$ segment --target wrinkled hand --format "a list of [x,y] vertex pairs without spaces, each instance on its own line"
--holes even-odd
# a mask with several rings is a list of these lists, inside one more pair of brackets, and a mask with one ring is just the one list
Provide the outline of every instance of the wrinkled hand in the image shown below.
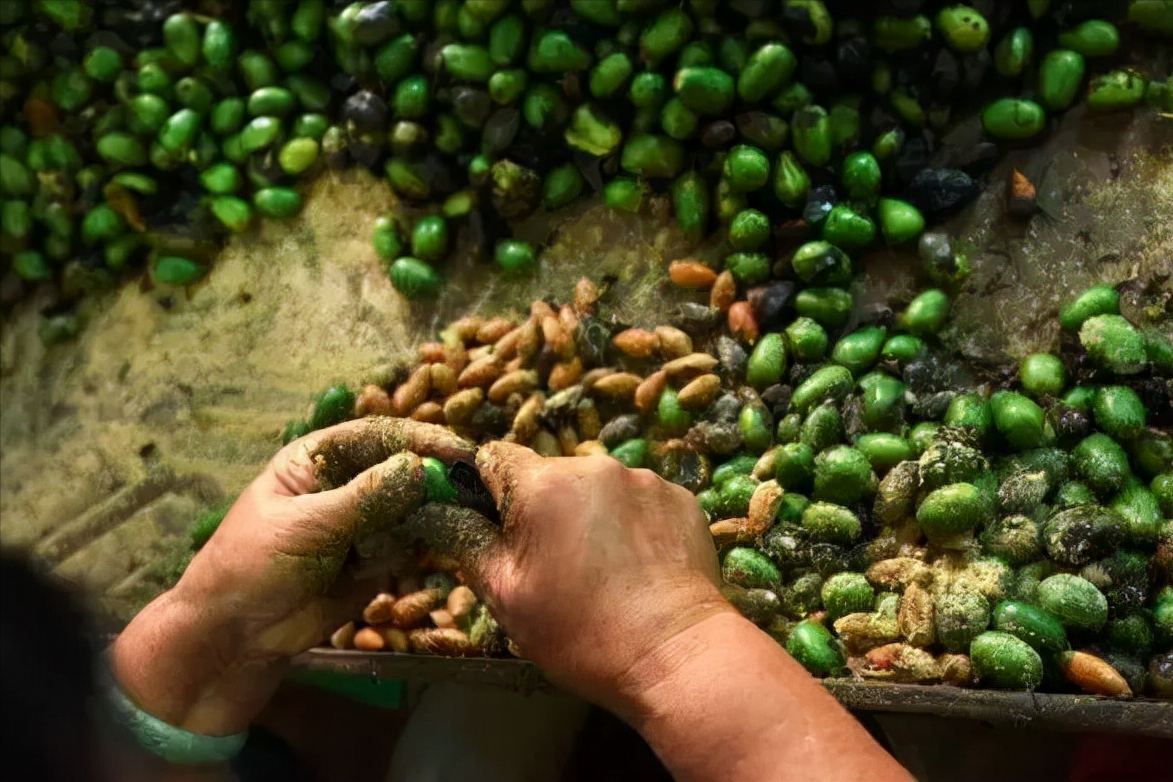
[[380,587],[377,580],[355,581],[343,567],[353,546],[383,536],[424,500],[424,480],[419,455],[435,456],[447,462],[473,459],[472,445],[443,428],[404,419],[368,418],[319,431],[284,447],[232,506],[215,534],[193,559],[177,586],[154,601],[131,622],[112,647],[112,662],[119,681],[140,705],[168,722],[197,732],[230,733],[243,728],[270,696],[291,657],[310,648],[359,612]]
[[502,514],[502,529],[485,520],[477,530],[467,518],[458,536],[435,528],[415,530],[427,543],[461,559],[466,574],[525,657],[537,663],[552,682],[607,705],[622,694],[638,661],[702,619],[733,609],[721,598],[718,559],[702,513],[690,493],[644,469],[627,469],[611,457],[543,458],[526,448],[496,441],[478,450],[477,465]]

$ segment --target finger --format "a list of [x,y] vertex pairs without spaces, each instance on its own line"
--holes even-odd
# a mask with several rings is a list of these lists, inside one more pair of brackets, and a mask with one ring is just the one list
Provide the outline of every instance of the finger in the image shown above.
[[389,531],[424,502],[426,493],[424,471],[421,459],[412,452],[401,452],[362,472],[352,480],[338,488],[292,498],[307,528],[303,537],[307,542],[307,548],[317,545],[326,547],[333,552],[347,552],[353,545],[361,555],[373,556],[382,552],[374,550],[364,553],[363,549],[376,549]]
[[511,509],[515,500],[519,481],[524,477],[540,470],[545,462],[544,458],[528,448],[512,443],[500,441],[493,441],[477,449],[476,464],[482,480],[496,502],[503,522],[507,527],[512,521]]
[[487,583],[493,563],[504,553],[504,542],[501,529],[489,519],[473,510],[462,506],[429,503],[412,512],[394,532],[394,538],[406,547],[419,541],[432,553],[454,559],[460,564],[461,571],[472,581],[475,589]]
[[471,461],[474,457],[475,446],[444,427],[408,419],[384,417],[371,417],[344,423],[315,432],[290,444],[275,457],[272,466],[279,485],[284,489],[283,493],[294,496],[325,488],[341,487],[360,473],[402,451],[411,451],[422,456],[433,456],[449,464],[459,460]]

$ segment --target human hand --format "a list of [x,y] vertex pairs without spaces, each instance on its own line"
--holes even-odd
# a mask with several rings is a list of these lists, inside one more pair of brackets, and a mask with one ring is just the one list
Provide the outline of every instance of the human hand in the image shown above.
[[356,581],[343,569],[353,545],[378,540],[424,501],[424,478],[418,453],[448,461],[473,459],[473,446],[444,428],[404,419],[368,418],[318,431],[285,446],[234,503],[215,534],[195,556],[175,588],[157,598],[134,619],[110,650],[115,676],[137,704],[168,723],[198,733],[221,735],[242,731],[276,689],[289,658],[313,646],[362,609],[380,587],[377,580]]
[[610,457],[542,458],[527,448],[495,441],[478,450],[477,467],[501,510],[502,529],[467,513],[458,532],[434,528],[404,529],[422,537],[428,546],[459,558],[465,575],[526,658],[536,662],[553,683],[617,709],[630,688],[639,688],[637,664],[684,630],[716,614],[734,611],[721,596],[718,560],[705,520],[692,494],[644,469],[628,469]]

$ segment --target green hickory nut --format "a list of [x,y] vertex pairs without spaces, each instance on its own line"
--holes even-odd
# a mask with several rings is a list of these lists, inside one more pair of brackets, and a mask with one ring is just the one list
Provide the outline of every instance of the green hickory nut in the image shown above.
[[1052,111],[1066,110],[1075,100],[1085,73],[1085,63],[1083,55],[1067,49],[1056,49],[1047,53],[1040,64],[1038,90],[1039,100],[1044,107]]
[[1129,442],[1141,434],[1146,424],[1146,407],[1135,391],[1125,386],[1104,386],[1097,389],[1091,406],[1096,426],[1103,432],[1121,442]]
[[808,317],[828,328],[838,328],[845,324],[850,316],[853,306],[853,298],[851,293],[841,288],[833,287],[811,287],[800,291],[795,299],[795,309],[800,316]]
[[837,402],[847,396],[853,387],[855,382],[850,370],[843,366],[828,365],[817,370],[793,390],[789,409],[799,413],[806,413],[827,401]]
[[391,101],[392,107],[396,115],[404,119],[415,119],[428,116],[430,111],[431,93],[426,77],[422,76],[412,76],[402,80],[396,85]]
[[772,42],[762,46],[751,55],[738,75],[737,86],[738,97],[745,103],[756,103],[769,99],[793,77],[797,64],[797,59],[790,49],[782,43]]
[[953,589],[936,595],[934,602],[934,622],[938,642],[948,651],[961,652],[968,648],[972,641],[988,628],[990,621],[990,609],[987,599],[979,593],[965,589]]
[[665,134],[674,139],[682,141],[690,139],[694,137],[700,124],[700,118],[698,114],[687,108],[679,98],[674,97],[667,101],[661,109],[661,127]]
[[528,67],[531,72],[538,74],[563,74],[585,70],[591,65],[591,55],[575,43],[563,30],[548,30],[533,40],[528,57]]
[[1028,644],[1011,634],[998,631],[987,631],[976,637],[970,645],[969,651],[974,673],[982,685],[998,689],[1019,690],[1032,690],[1040,685],[1043,679],[1043,663],[1039,653]]
[[1010,78],[1021,76],[1033,58],[1033,35],[1028,27],[1017,27],[1008,32],[997,45],[994,52],[994,65],[997,72],[1003,77]]
[[1122,537],[1128,542],[1139,546],[1150,547],[1159,541],[1164,523],[1161,505],[1157,497],[1151,490],[1138,480],[1130,480],[1112,501],[1111,508],[1120,520],[1119,526]]
[[634,214],[639,212],[649,191],[647,185],[640,180],[629,177],[619,176],[606,183],[603,191],[604,203],[610,208]]
[[807,445],[797,442],[789,442],[778,447],[775,452],[775,477],[779,484],[787,491],[804,491],[809,489],[812,484],[814,475],[814,450]]
[[201,49],[204,60],[212,70],[225,70],[231,66],[235,57],[236,43],[235,33],[229,24],[216,20],[212,20],[205,26]]
[[648,178],[670,178],[679,174],[684,167],[685,159],[684,149],[679,142],[664,136],[637,133],[630,136],[623,145],[619,166],[629,173]]
[[815,167],[826,166],[830,161],[833,149],[833,143],[830,118],[825,109],[818,105],[804,106],[796,111],[791,121],[792,143],[794,150],[803,161]]
[[247,230],[251,224],[253,215],[251,207],[247,201],[231,195],[221,195],[211,200],[210,208],[214,216],[231,231],[241,233]]
[[726,156],[723,168],[723,174],[732,192],[743,193],[756,191],[765,186],[769,179],[770,164],[766,154],[756,147],[742,144],[734,146]]
[[874,589],[863,574],[854,572],[842,572],[831,576],[824,583],[821,590],[821,597],[829,617],[833,621],[851,613],[872,612],[875,601]]
[[781,382],[787,367],[785,346],[783,335],[777,331],[762,335],[747,360],[746,383],[759,390]]
[[827,216],[822,222],[821,233],[823,239],[838,247],[848,250],[860,250],[871,244],[876,239],[877,231],[875,223],[869,218],[846,204],[841,203],[835,205]]
[[1059,34],[1058,41],[1060,46],[1077,52],[1086,57],[1102,57],[1114,55],[1120,46],[1119,32],[1114,24],[1100,19],[1089,19],[1070,29]]
[[744,474],[738,474],[730,477],[719,488],[720,504],[719,508],[724,517],[738,517],[746,515],[753,495],[759,485],[759,481],[750,475]]
[[473,44],[451,43],[441,48],[439,55],[440,62],[446,72],[453,78],[460,81],[487,82],[491,75],[497,70],[498,66],[491,58],[489,52],[485,47]]
[[709,220],[710,208],[710,197],[709,190],[701,174],[693,169],[682,174],[672,183],[671,192],[673,207],[678,223],[685,238],[691,242],[699,242],[704,238]]
[[536,267],[536,254],[532,245],[527,242],[515,240],[502,240],[497,243],[494,252],[494,261],[503,272],[510,275],[528,274]]
[[525,92],[528,85],[528,73],[521,69],[511,69],[495,72],[490,78],[488,84],[488,92],[493,102],[502,105],[511,105],[517,102]]
[[989,498],[974,484],[961,482],[944,486],[929,493],[920,504],[916,513],[917,522],[925,536],[933,543],[952,544],[966,537],[989,517],[991,509]]
[[290,188],[278,187],[268,187],[256,191],[253,196],[253,204],[261,215],[274,219],[287,219],[296,215],[302,209],[302,200],[297,191]]
[[990,430],[993,425],[993,416],[987,399],[979,393],[967,392],[958,395],[951,400],[945,415],[944,422],[947,426],[972,428],[979,437],[984,437]]
[[1060,572],[1045,579],[1038,585],[1037,602],[1041,608],[1057,618],[1069,630],[1080,632],[1097,632],[1104,626],[1108,616],[1108,605],[1107,600],[1097,587],[1089,581],[1079,576]]
[[806,198],[811,186],[811,179],[793,152],[787,150],[780,153],[774,169],[774,176],[773,187],[775,196],[784,204],[791,207],[796,207],[805,202]]
[[1083,439],[1071,452],[1071,462],[1074,473],[1080,478],[1098,495],[1106,497],[1122,489],[1131,474],[1131,470],[1126,452],[1114,439],[1104,433],[1094,433]]
[[1122,316],[1113,314],[1093,315],[1084,320],[1079,330],[1080,342],[1093,362],[1118,374],[1134,374],[1142,370],[1147,360],[1145,337]]
[[769,558],[755,549],[744,547],[735,547],[726,554],[722,563],[722,577],[728,583],[746,588],[779,589],[782,585],[781,573]]
[[849,199],[854,201],[869,202],[873,201],[880,191],[882,175],[879,163],[872,153],[865,151],[858,151],[850,154],[843,161],[840,171],[840,179]]
[[750,286],[760,284],[768,280],[770,273],[770,261],[768,256],[763,253],[754,253],[736,252],[725,257],[724,266],[741,285]]
[[137,167],[145,165],[148,159],[147,150],[139,139],[129,133],[114,132],[101,137],[96,144],[96,151],[101,158],[112,165],[130,167]]
[[1033,101],[1014,98],[1003,98],[994,101],[987,106],[982,114],[982,124],[985,131],[994,137],[1002,140],[1013,141],[1029,140],[1039,135],[1046,127],[1046,116],[1044,108]]
[[772,445],[773,424],[769,412],[761,402],[748,404],[743,407],[738,419],[738,425],[745,449],[753,453],[762,454]]
[[164,256],[159,258],[150,266],[151,278],[157,283],[175,285],[189,285],[203,278],[208,273],[208,268],[189,259],[177,256]]
[[127,226],[125,220],[107,204],[103,203],[97,205],[86,214],[82,221],[81,228],[81,234],[84,245],[91,246],[97,243],[105,243],[114,239],[125,232]]
[[543,183],[543,204],[547,210],[559,209],[571,203],[581,195],[586,183],[578,169],[573,163],[568,163],[550,170]]
[[431,215],[421,218],[416,224],[411,235],[411,250],[414,257],[427,261],[439,261],[446,255],[449,245],[449,235],[447,221],[441,215]]
[[371,241],[377,255],[385,261],[392,261],[403,254],[403,243],[396,223],[392,218],[384,216],[377,219],[372,234]]
[[598,99],[610,98],[618,93],[631,77],[634,71],[634,66],[626,53],[616,52],[600,60],[593,68],[589,78],[588,85],[591,95]]
[[735,85],[734,78],[717,67],[682,67],[673,77],[673,89],[683,105],[700,116],[721,116],[728,112],[735,100]]
[[1062,329],[1069,332],[1078,332],[1086,320],[1092,317],[1100,315],[1119,315],[1119,295],[1114,287],[1107,285],[1099,285],[1088,289],[1075,299],[1062,307],[1059,314],[1059,321]]
[[[798,317],[789,324],[784,331],[784,335],[789,353],[800,363],[814,363],[823,359],[826,354],[829,341],[826,330],[818,323],[809,317]],[[793,395],[791,403],[793,406]]]
[[814,620],[803,620],[793,627],[786,641],[786,651],[813,675],[822,677],[841,673],[846,663],[846,659],[842,645],[824,625]]
[[425,501],[452,504],[456,503],[459,496],[455,487],[449,478],[447,465],[435,457],[423,457],[421,461],[424,469],[425,495]]
[[395,260],[389,268],[389,277],[394,288],[408,299],[421,299],[434,297],[439,293],[441,281],[437,271],[423,261],[406,255]]
[[22,279],[32,281],[50,279],[52,275],[52,270],[42,253],[35,250],[25,250],[13,255],[12,270]]
[[655,66],[664,58],[677,51],[689,41],[693,34],[695,26],[690,15],[681,8],[674,8],[662,12],[644,28],[639,38],[639,50],[641,58],[651,66]]
[[1111,71],[1093,78],[1088,85],[1086,104],[1090,111],[1106,111],[1131,108],[1143,100],[1147,87],[1147,81],[1143,74],[1129,69]]
[[726,461],[717,467],[713,472],[711,480],[713,486],[720,487],[731,478],[737,475],[747,476],[751,474],[758,459],[754,454],[742,454]]
[[753,252],[759,250],[769,239],[771,230],[770,219],[762,212],[753,208],[740,210],[734,218],[728,227],[728,236],[730,243],[735,250],[745,252]]
[[282,131],[280,120],[273,117],[262,116],[254,119],[247,124],[240,132],[240,142],[242,150],[246,155],[265,149],[277,141]]
[[1110,647],[1115,650],[1138,656],[1146,656],[1151,653],[1153,645],[1153,630],[1148,620],[1144,615],[1137,613],[1108,622],[1105,632]]
[[378,49],[373,60],[375,71],[381,81],[385,84],[396,84],[415,69],[419,50],[419,44],[416,40],[415,36],[409,33],[405,33],[393,39]]
[[260,116],[284,116],[290,113],[296,108],[297,102],[292,92],[285,88],[273,86],[267,86],[256,90],[249,96],[246,106],[248,114],[253,117]]
[[661,392],[657,406],[657,423],[669,430],[680,431],[687,430],[692,423],[692,415],[679,404],[677,390],[668,387]]
[[851,259],[844,251],[828,242],[820,240],[806,243],[797,248],[791,259],[791,265],[796,275],[804,281],[816,285],[843,285],[850,282],[854,271]]
[[885,432],[871,432],[856,437],[855,448],[866,456],[876,474],[884,474],[900,462],[915,458],[915,453],[912,446],[907,439],[898,435]]
[[1064,625],[1054,616],[1045,610],[1025,602],[1013,601],[1003,601],[996,606],[993,615],[993,626],[995,630],[1007,633],[1028,644],[1041,654],[1051,655],[1070,649]]
[[807,506],[801,517],[801,524],[813,541],[846,545],[850,545],[858,538],[862,530],[861,523],[857,515],[848,508],[833,503],[816,501]]
[[1173,471],[1159,474],[1153,478],[1150,484],[1150,490],[1157,500],[1163,516],[1167,518],[1173,518]]
[[939,289],[929,289],[916,296],[898,317],[898,322],[903,328],[917,336],[928,336],[937,334],[945,324],[949,310],[949,300],[947,294]]
[[648,452],[648,445],[646,440],[642,438],[632,438],[611,449],[609,455],[621,462],[625,467],[632,468],[642,467],[646,460]]
[[816,456],[814,466],[814,488],[811,496],[814,500],[831,502],[844,506],[852,506],[875,493],[877,481],[869,460],[861,451],[849,446],[836,446],[823,451]]
[[989,39],[990,32],[988,22],[976,9],[965,5],[956,5],[942,9],[936,19],[936,28],[950,48],[961,54],[974,54],[984,49]]
[[915,48],[932,37],[932,23],[924,14],[910,18],[891,16],[879,16],[874,23],[872,33],[873,42],[885,52],[895,52]]
[[1067,378],[1066,371],[1062,362],[1057,356],[1047,353],[1037,353],[1026,356],[1019,364],[1019,380],[1024,389],[1034,397],[1053,396],[1059,395],[1065,387]]
[[352,419],[356,397],[354,392],[344,385],[336,385],[328,388],[317,398],[310,416],[309,425],[313,431],[336,425]]
[[1045,414],[1041,407],[1028,398],[1018,393],[1007,391],[998,391],[990,397],[990,407],[995,428],[1012,447],[1019,450],[1026,450],[1044,445],[1045,437]]
[[861,375],[872,367],[878,358],[887,334],[887,329],[881,326],[864,326],[843,337],[835,344],[830,356],[831,361],[847,368],[855,376]]
[[243,98],[231,97],[220,101],[213,107],[209,116],[209,127],[216,135],[225,136],[238,132],[242,127],[247,116],[247,103]]
[[890,244],[899,244],[918,238],[925,229],[925,219],[919,210],[910,203],[898,199],[880,198],[877,204],[877,217],[880,229],[886,241]]

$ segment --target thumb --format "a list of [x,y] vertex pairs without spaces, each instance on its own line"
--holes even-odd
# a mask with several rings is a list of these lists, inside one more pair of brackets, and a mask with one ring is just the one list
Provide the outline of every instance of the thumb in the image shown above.
[[463,506],[429,503],[414,511],[394,532],[395,539],[405,547],[419,540],[429,552],[457,560],[463,575],[480,595],[492,581],[492,574],[507,555],[504,537],[500,527],[476,511]]
[[426,491],[422,460],[412,452],[401,452],[364,471],[339,488],[291,498],[291,502],[302,511],[301,516],[307,525],[313,525],[311,536],[332,546],[346,549],[367,539],[387,533],[424,502]]
[[501,441],[491,441],[479,449],[476,456],[476,465],[482,480],[494,499],[500,512],[501,519],[507,528],[511,525],[512,519],[511,507],[516,497],[519,482],[541,469],[546,460],[531,449],[512,443]]

